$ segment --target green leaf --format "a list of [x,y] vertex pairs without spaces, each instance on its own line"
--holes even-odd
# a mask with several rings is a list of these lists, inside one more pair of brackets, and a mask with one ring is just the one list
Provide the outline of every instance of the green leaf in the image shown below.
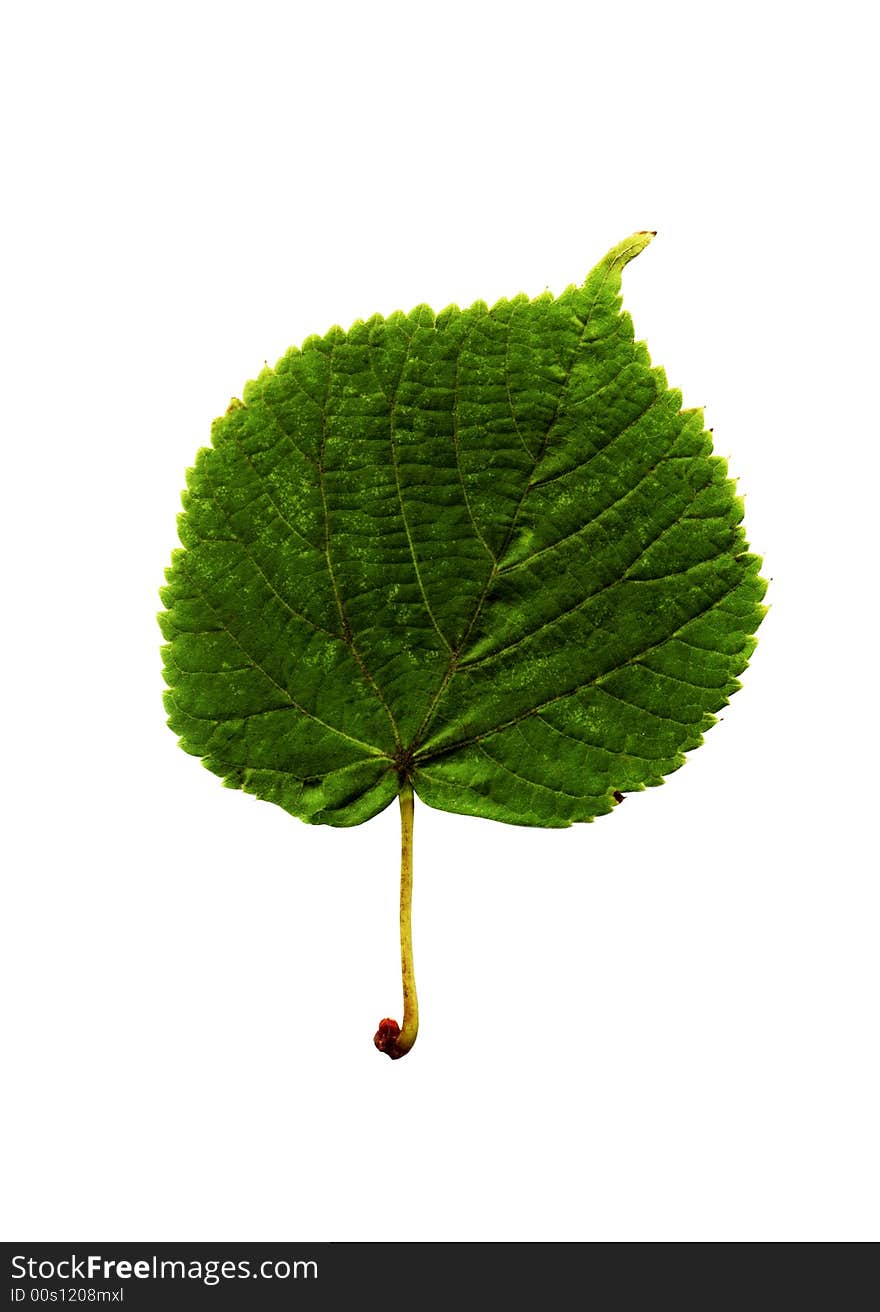
[[580,288],[435,314],[426,306],[312,337],[250,383],[219,421],[188,475],[180,537],[163,592],[168,721],[183,745],[226,781],[309,821],[339,825],[361,824],[387,806],[407,783],[430,806],[518,824],[561,827],[609,812],[621,794],[657,784],[684,761],[738,685],[764,611],[758,557],[748,554],[741,525],[742,505],[696,409],[687,411],[634,333],[618,297],[622,269],[653,236],[640,232],[610,251]]

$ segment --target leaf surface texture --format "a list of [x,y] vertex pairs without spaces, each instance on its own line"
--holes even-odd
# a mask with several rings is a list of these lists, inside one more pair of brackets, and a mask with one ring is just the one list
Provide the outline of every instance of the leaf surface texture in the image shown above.
[[579,288],[434,313],[426,306],[311,338],[257,378],[216,424],[188,477],[179,538],[163,592],[168,721],[185,748],[225,780],[308,821],[350,826],[367,820],[393,801],[406,774],[424,802],[441,809],[536,826],[563,826],[608,812],[619,794],[657,783],[680,765],[736,689],[753,647],[765,585],[744,540],[741,503],[697,411],[687,411],[635,335],[619,298],[622,269],[651,239],[640,232],[613,249]]

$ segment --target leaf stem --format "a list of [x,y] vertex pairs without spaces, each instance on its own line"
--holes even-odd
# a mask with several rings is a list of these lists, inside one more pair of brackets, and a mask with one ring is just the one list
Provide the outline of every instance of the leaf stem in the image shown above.
[[382,1020],[374,1037],[375,1046],[391,1058],[397,1059],[406,1055],[415,1043],[418,1031],[418,1004],[414,971],[412,941],[413,831],[414,799],[411,783],[406,779],[399,792],[401,827],[400,928],[401,968],[404,1011],[402,1029],[390,1017]]

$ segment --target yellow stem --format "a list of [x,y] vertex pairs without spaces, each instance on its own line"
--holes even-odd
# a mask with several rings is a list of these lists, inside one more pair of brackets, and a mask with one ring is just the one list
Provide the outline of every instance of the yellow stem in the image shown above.
[[401,820],[400,932],[401,966],[404,1012],[402,1030],[393,1019],[382,1020],[374,1039],[375,1045],[394,1060],[407,1054],[415,1043],[418,1031],[418,1004],[414,971],[412,941],[413,834],[414,799],[411,784],[407,780],[401,788],[399,796]]
[[413,960],[412,931],[413,845],[413,828],[414,800],[411,786],[408,782],[400,792],[401,830],[400,930],[401,964],[404,1009],[403,1016],[403,1025],[398,1041],[398,1045],[403,1055],[412,1048],[418,1034],[418,1004]]

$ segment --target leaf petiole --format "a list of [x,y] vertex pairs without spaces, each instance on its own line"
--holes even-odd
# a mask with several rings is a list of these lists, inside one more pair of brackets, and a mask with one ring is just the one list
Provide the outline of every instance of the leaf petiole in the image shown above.
[[402,785],[399,795],[401,822],[400,934],[403,1006],[403,1029],[391,1018],[383,1019],[374,1037],[375,1046],[394,1060],[406,1055],[415,1043],[418,1032],[418,1004],[414,971],[412,940],[413,830],[414,797],[411,785],[407,779]]

